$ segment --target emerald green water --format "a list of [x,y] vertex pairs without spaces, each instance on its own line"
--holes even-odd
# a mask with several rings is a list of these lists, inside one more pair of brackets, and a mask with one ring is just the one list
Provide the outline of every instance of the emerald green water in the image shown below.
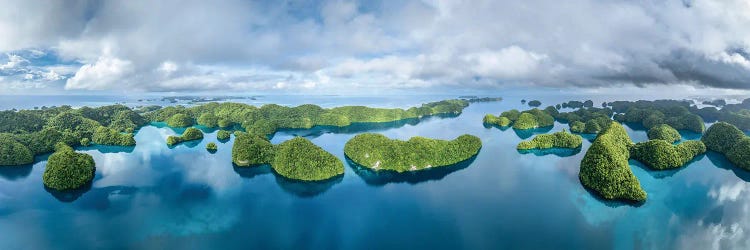
[[[634,160],[630,166],[648,194],[648,200],[639,206],[599,200],[582,187],[578,179],[579,162],[591,143],[585,139],[581,151],[518,152],[514,145],[535,133],[560,131],[568,125],[556,123],[549,131],[514,131],[482,126],[482,117],[487,113],[497,113],[512,108],[523,108],[518,98],[510,96],[500,103],[473,103],[458,117],[440,117],[373,125],[360,124],[346,128],[319,127],[308,130],[285,130],[276,134],[271,142],[279,143],[299,135],[305,137],[345,161],[345,175],[325,182],[309,183],[292,181],[276,175],[269,167],[237,168],[231,164],[231,146],[235,138],[219,143],[214,131],[207,130],[205,139],[170,148],[165,145],[166,137],[181,132],[159,124],[142,128],[137,134],[135,147],[89,147],[76,149],[93,155],[97,168],[95,179],[89,188],[76,193],[57,193],[46,190],[40,180],[46,163],[44,156],[31,166],[0,168],[0,249],[256,249],[427,249],[635,249],[679,249],[748,248],[749,241],[750,173],[732,166],[720,155],[711,153],[698,157],[685,167],[668,171],[650,171]],[[344,158],[343,149],[346,140],[366,130],[402,140],[416,135],[450,140],[466,132],[482,138],[483,146],[477,156],[459,165],[424,172],[403,174],[377,173],[359,167]],[[356,104],[391,107],[408,107],[419,103],[447,98],[442,96],[357,99],[341,98],[282,98],[278,102],[283,104],[318,103],[326,107]],[[646,132],[640,128],[625,126],[634,141],[646,141]],[[544,105],[578,98],[549,96],[541,99]],[[205,151],[205,144],[216,141],[220,149],[214,154]],[[700,135],[685,133],[687,139],[697,139]]]

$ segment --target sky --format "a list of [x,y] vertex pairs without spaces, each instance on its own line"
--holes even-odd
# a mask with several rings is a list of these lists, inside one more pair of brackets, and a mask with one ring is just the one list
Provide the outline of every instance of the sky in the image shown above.
[[540,89],[573,89],[595,93],[624,91],[649,92],[667,90],[692,93],[746,94],[750,88],[750,0],[680,0],[664,1],[572,0],[565,1],[539,0],[510,1],[498,0],[420,0],[349,1],[337,0],[305,1],[172,1],[107,1],[1,0],[0,18],[0,94],[133,93],[165,92],[170,93],[308,93],[331,94],[363,93],[488,93],[513,88]]

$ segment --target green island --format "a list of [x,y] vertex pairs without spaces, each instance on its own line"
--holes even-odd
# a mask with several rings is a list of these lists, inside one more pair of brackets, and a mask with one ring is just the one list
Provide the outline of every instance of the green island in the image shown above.
[[731,162],[742,169],[750,170],[750,138],[747,136],[739,129],[733,125],[725,122],[717,122],[707,129],[701,140],[705,145],[708,150],[714,151],[722,154]]
[[654,140],[658,139],[666,141],[670,143],[673,143],[681,140],[681,136],[677,130],[666,124],[661,124],[655,126],[648,130],[647,135],[650,140]]
[[188,141],[197,140],[203,139],[204,135],[203,134],[199,129],[190,127],[186,129],[181,136],[169,136],[167,139],[167,145],[171,146],[180,143]]
[[468,159],[477,154],[482,145],[481,141],[478,137],[470,135],[462,135],[452,140],[440,140],[416,136],[404,141],[389,138],[381,134],[373,133],[363,133],[352,138],[345,144],[344,151],[345,155],[357,164],[373,170],[390,170],[398,172],[413,171],[452,165]]
[[33,163],[34,158],[31,150],[8,135],[0,135],[0,166],[13,166],[29,164]]
[[526,103],[531,107],[538,107],[542,105],[542,103],[538,100],[533,100]]
[[218,150],[218,147],[216,143],[212,142],[211,142],[206,145],[206,149],[209,151],[214,151],[214,152]]
[[80,188],[93,180],[95,172],[95,163],[92,156],[87,154],[75,152],[71,147],[63,143],[57,143],[55,153],[49,156],[48,161],[43,174],[43,182],[46,187],[60,191]]
[[515,109],[502,112],[500,116],[495,116],[491,114],[485,115],[483,122],[487,124],[497,125],[503,127],[511,125],[514,129],[523,130],[530,129],[553,126],[554,124],[554,117],[550,115],[547,111],[535,108],[521,112]]
[[674,146],[670,141],[659,139],[652,139],[652,140],[637,143],[631,148],[630,153],[631,158],[639,161],[651,168],[656,170],[660,170],[678,168],[684,165],[698,155],[705,153],[706,147],[703,142],[694,140],[686,141]]
[[293,139],[285,141],[278,145],[273,145],[264,137],[249,133],[238,133],[235,140],[232,150],[232,160],[235,165],[239,167],[255,167],[260,165],[269,164],[274,171],[280,175],[290,179],[306,181],[316,181],[325,180],[343,174],[343,164],[338,158],[319,147],[303,137],[297,137]]
[[217,133],[217,139],[221,141],[225,141],[230,139],[231,134],[230,131],[224,130],[219,130]]
[[271,165],[275,172],[287,178],[296,180],[309,181],[319,181],[329,179],[344,173],[344,167],[342,161],[335,156],[309,141],[309,140],[302,137],[297,137],[281,143],[276,147],[274,159]]
[[627,134],[623,126],[616,122],[611,122],[597,137],[585,154],[580,166],[579,178],[584,186],[606,199],[642,202],[646,200],[647,195],[640,185],[639,181],[631,171],[628,161],[630,157],[630,148],[633,143]]
[[536,136],[532,139],[527,141],[521,141],[517,146],[517,150],[543,149],[554,148],[570,148],[572,149],[581,147],[583,139],[580,135],[572,134],[567,132],[565,130],[550,134],[541,134]]

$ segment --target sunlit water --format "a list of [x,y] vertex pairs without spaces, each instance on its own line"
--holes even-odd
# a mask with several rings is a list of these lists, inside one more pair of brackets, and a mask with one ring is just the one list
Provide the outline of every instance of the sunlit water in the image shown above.
[[[170,148],[165,145],[166,137],[181,132],[158,124],[142,128],[137,134],[135,147],[89,147],[77,149],[92,155],[96,162],[96,176],[90,188],[76,193],[47,192],[41,181],[47,158],[41,156],[33,166],[0,168],[0,249],[110,248],[161,249],[285,248],[290,249],[516,249],[631,249],[635,248],[676,249],[747,248],[750,222],[747,211],[750,206],[750,174],[729,164],[723,156],[711,153],[699,157],[683,168],[666,171],[651,171],[631,160],[631,168],[648,194],[648,200],[639,206],[599,200],[582,187],[578,179],[579,163],[591,143],[586,139],[581,150],[517,151],[515,145],[532,134],[509,129],[487,128],[481,122],[485,113],[497,113],[512,108],[524,108],[518,98],[508,97],[503,102],[471,104],[459,117],[440,117],[367,126],[281,131],[271,139],[277,144],[298,135],[307,137],[345,162],[345,175],[325,182],[301,183],[281,178],[268,167],[234,168],[231,162],[232,141],[218,142],[215,131],[207,130],[205,139]],[[411,174],[374,173],[348,162],[343,153],[344,143],[355,135],[367,131],[376,131],[392,138],[406,139],[417,135],[450,140],[466,132],[482,138],[483,147],[476,157],[453,167]],[[404,107],[447,98],[443,96],[374,98],[357,101],[345,98],[281,98],[278,103],[293,104],[312,102],[328,107],[355,104],[392,107]],[[646,141],[646,132],[636,126],[626,128],[634,141]],[[216,141],[220,148],[214,155],[206,151],[205,144]],[[546,104],[572,99],[568,97],[539,98]],[[568,125],[556,124],[549,132],[560,131]],[[685,133],[685,138],[698,139],[699,135]]]

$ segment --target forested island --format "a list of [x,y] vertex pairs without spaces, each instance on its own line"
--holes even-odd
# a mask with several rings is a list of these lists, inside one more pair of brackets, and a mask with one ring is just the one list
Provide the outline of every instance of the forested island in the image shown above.
[[244,133],[240,133],[236,138],[232,150],[232,160],[234,164],[240,167],[255,167],[265,164],[270,164],[275,172],[289,179],[308,181],[316,181],[325,180],[343,174],[343,163],[338,158],[314,144],[307,139],[300,137],[285,141],[278,145],[273,145],[265,138],[254,134]]
[[486,124],[501,126],[502,127],[511,126],[515,129],[523,130],[553,126],[554,124],[554,117],[547,112],[535,108],[521,112],[515,109],[503,112],[498,117],[491,114],[487,114],[482,121]]
[[375,171],[388,170],[399,172],[414,171],[452,165],[468,159],[477,154],[482,144],[478,137],[470,135],[462,135],[453,140],[443,140],[420,137],[413,137],[406,141],[391,139],[381,134],[371,133],[364,133],[356,136],[347,142],[344,148],[345,155],[357,164]]
[[517,146],[517,150],[543,149],[554,148],[568,148],[572,149],[581,147],[583,139],[580,135],[571,134],[563,130],[563,131],[558,132],[550,134],[543,134],[535,136],[533,139],[526,141],[521,141]]
[[581,162],[579,176],[582,184],[602,197],[606,199],[641,202],[646,200],[647,194],[641,187],[639,181],[631,171],[628,161],[630,157],[630,148],[633,143],[627,134],[623,126],[616,122],[611,122],[607,127],[603,129],[586,153]]
[[75,152],[71,147],[63,143],[57,143],[55,151],[49,158],[43,176],[43,182],[46,187],[61,191],[66,190],[70,190],[80,188],[93,180],[95,171],[95,163],[92,156],[87,154]]

